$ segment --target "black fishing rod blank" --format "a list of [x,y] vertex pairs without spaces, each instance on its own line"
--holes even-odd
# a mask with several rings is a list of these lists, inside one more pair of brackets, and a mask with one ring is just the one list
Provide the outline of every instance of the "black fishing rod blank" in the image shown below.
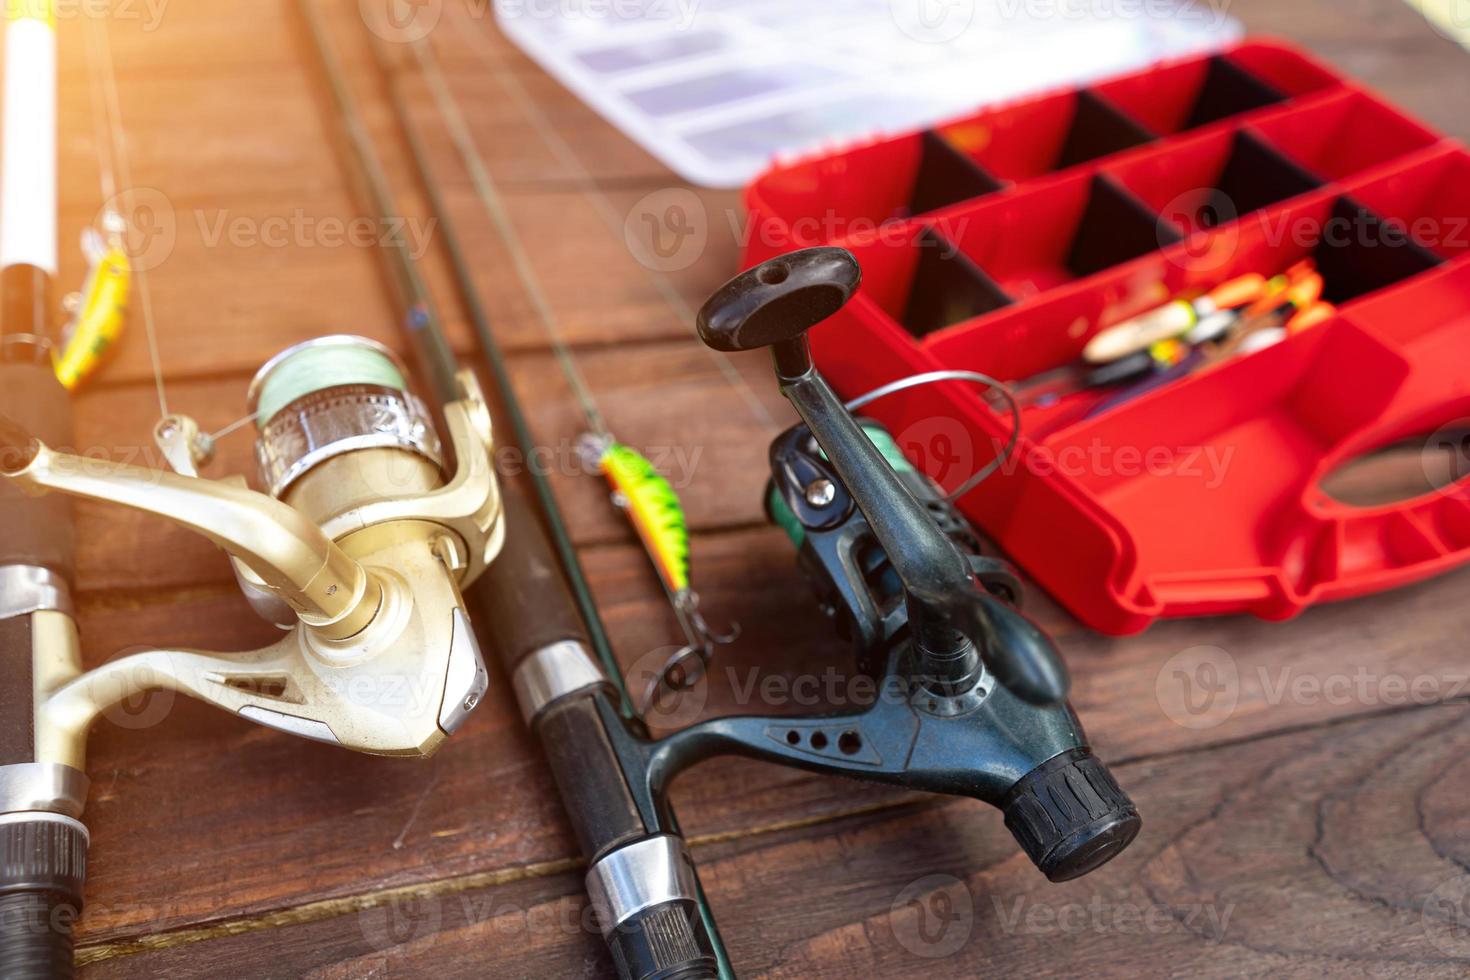
[[[640,980],[701,980],[721,975],[721,962],[691,858],[666,805],[659,815],[638,803],[614,746],[629,723],[613,657],[545,474],[531,466],[528,478],[542,511],[538,516],[520,489],[506,479],[504,502],[509,530],[500,555],[471,594],[486,642],[497,654],[514,687],[526,721],[541,742],[590,870],[586,883],[619,974]],[[468,277],[468,266],[416,136],[394,91],[395,106],[437,218],[498,391],[488,394],[497,417],[510,419],[524,459],[536,459],[534,441],[517,400],[483,308]],[[303,0],[302,10],[354,158],[380,219],[395,213],[390,190],[314,3]],[[388,248],[384,257],[404,307],[406,332],[426,372],[441,375],[450,356],[432,300],[406,248]],[[589,622],[602,642],[588,639]],[[594,648],[609,668],[600,667]]]

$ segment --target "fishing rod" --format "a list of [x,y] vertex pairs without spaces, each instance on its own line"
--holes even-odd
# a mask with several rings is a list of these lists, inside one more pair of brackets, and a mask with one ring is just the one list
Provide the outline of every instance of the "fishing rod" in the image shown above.
[[[494,231],[510,256],[512,267],[546,334],[555,359],[578,404],[588,428],[579,443],[583,459],[603,474],[612,488],[612,499],[628,515],[657,571],[685,641],[652,676],[638,703],[645,712],[664,688],[685,689],[701,680],[717,646],[732,643],[738,636],[738,627],[722,633],[711,628],[699,609],[699,597],[691,585],[689,527],[681,501],[670,483],[637,451],[615,439],[587,381],[577,365],[552,306],[516,232],[496,184],[477,147],[432,48],[423,38],[409,44],[447,131]],[[375,38],[373,47],[393,89],[398,75],[381,55],[381,42]],[[410,114],[400,110],[399,118],[407,123]]]
[[[0,975],[27,979],[72,975],[73,923],[81,911],[89,836],[79,818],[88,787],[82,767],[40,738],[35,721],[39,688],[45,690],[54,671],[80,661],[72,594],[75,577],[75,545],[71,503],[63,498],[34,498],[0,482],[0,778]],[[71,405],[66,391],[55,375],[52,295],[57,275],[56,41],[54,16],[48,4],[8,5],[5,39],[3,158],[0,162],[0,413],[57,445],[72,442]],[[0,449],[0,466],[11,466],[13,453]],[[12,434],[0,430],[0,444],[11,442]]]
[[[511,680],[526,721],[542,744],[589,867],[589,888],[594,896],[616,896],[595,904],[615,963],[631,977],[734,977],[671,808],[654,815],[636,796],[604,730],[610,722],[619,730],[644,731],[628,705],[619,670],[546,473],[527,467],[540,514],[532,510],[515,482],[506,480],[504,500],[510,527],[502,553],[471,597],[483,614],[478,621]],[[516,395],[453,224],[427,164],[426,152],[394,83],[389,92],[433,210],[496,388],[492,395],[512,427],[524,459],[534,459],[535,442]],[[303,0],[301,9],[356,170],[380,219],[394,214],[391,191],[315,2]],[[420,356],[451,359],[433,303],[406,245],[395,243],[384,250],[384,259],[406,313],[403,323]],[[421,334],[441,339],[424,344]]]
[[[858,710],[797,717],[736,716],[701,722],[654,741],[642,726],[618,715],[612,693],[575,647],[541,650],[519,663],[514,676],[524,715],[544,744],[589,865],[586,887],[621,977],[708,976],[715,965],[696,928],[697,876],[670,810],[666,790],[678,773],[714,755],[738,754],[824,773],[978,798],[1003,809],[1008,827],[1033,862],[1053,881],[1069,880],[1103,865],[1131,842],[1141,826],[1137,811],[1092,750],[1067,700],[1067,675],[1052,641],[1018,610],[1021,586],[1010,566],[979,553],[978,539],[943,492],[910,465],[875,423],[855,421],[810,364],[803,334],[846,302],[860,281],[855,259],[842,250],[821,249],[787,255],[737,277],[711,297],[696,318],[700,336],[711,350],[728,353],[774,344],[778,381],[804,422],[778,438],[771,451],[773,476],[768,506],[799,548],[799,563],[853,647],[858,670],[874,678],[882,697]],[[401,96],[394,105],[453,256],[459,248]],[[628,954],[642,951],[652,909],[677,951],[667,962]],[[421,41],[414,48],[431,86],[435,78]],[[462,291],[473,293],[466,263],[455,261]],[[874,398],[938,379],[918,378],[875,394]],[[610,795],[587,796],[586,785],[599,777]],[[628,818],[612,819],[629,798]]]
[[[160,471],[73,455],[60,448],[72,442],[66,376],[80,382],[116,335],[109,327],[89,333],[89,352],[70,370],[50,340],[51,290],[55,274],[55,63],[53,19],[28,12],[8,23],[0,262],[4,296],[0,311],[0,658],[6,683],[0,686],[0,976],[25,980],[73,976],[73,925],[82,907],[88,834],[81,820],[87,792],[85,755],[88,728],[108,707],[152,689],[181,692],[278,731],[367,753],[415,757],[431,755],[482,700],[489,680],[462,596],[499,551],[507,524],[492,463],[489,413],[473,373],[458,373],[438,424],[409,386],[407,369],[387,347],[357,336],[322,337],[295,346],[269,359],[251,382],[244,421],[255,421],[260,492],[248,488],[244,477],[202,478],[214,444],[190,417],[169,413],[142,265],[136,277],[161,413],[153,435],[172,470]],[[83,671],[70,595],[75,564],[70,497],[107,502],[158,516],[205,536],[227,553],[243,595],[256,612],[283,631],[278,641],[259,650],[231,653],[176,649],[146,649]],[[123,197],[131,201],[110,51],[95,47],[117,169]],[[103,303],[125,293],[110,287],[93,296]],[[78,308],[74,337],[82,337],[85,314]],[[124,241],[127,225],[119,219],[114,244]]]

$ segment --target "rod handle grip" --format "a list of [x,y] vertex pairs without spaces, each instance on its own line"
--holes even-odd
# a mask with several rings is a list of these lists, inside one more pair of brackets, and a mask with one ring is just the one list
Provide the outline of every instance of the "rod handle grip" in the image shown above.
[[718,963],[697,904],[691,900],[677,900],[644,909],[617,926],[607,937],[607,944],[621,980],[717,980]]
[[88,838],[84,827],[72,818],[36,812],[10,815],[0,827],[0,975],[10,980],[68,980],[74,976],[74,925],[82,909]]

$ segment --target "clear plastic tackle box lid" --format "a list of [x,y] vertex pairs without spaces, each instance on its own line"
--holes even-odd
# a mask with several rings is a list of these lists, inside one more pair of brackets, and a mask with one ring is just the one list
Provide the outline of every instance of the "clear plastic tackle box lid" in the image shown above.
[[931,124],[982,105],[1126,71],[1163,59],[1223,47],[1242,33],[1217,0],[495,0],[496,19],[505,33],[547,71],[687,181],[710,187],[741,187],[776,160]]

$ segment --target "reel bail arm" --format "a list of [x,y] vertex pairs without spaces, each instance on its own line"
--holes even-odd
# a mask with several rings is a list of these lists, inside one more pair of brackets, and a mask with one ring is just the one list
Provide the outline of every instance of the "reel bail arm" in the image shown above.
[[206,537],[249,568],[311,626],[336,640],[357,634],[375,614],[382,598],[382,586],[301,513],[275,499],[240,486],[123,464],[106,463],[53,450],[37,440],[31,441],[24,466],[0,468],[0,475],[29,493],[59,492],[74,497],[112,503],[161,517]]

